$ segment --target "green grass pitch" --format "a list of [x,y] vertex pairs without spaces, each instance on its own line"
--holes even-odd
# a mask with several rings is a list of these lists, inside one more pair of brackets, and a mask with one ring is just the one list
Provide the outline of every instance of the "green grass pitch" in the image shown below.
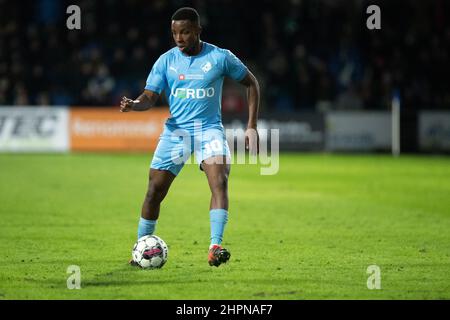
[[[271,176],[262,176],[258,165],[233,165],[229,182],[230,204],[230,217],[225,234],[224,244],[232,253],[231,262],[218,268],[207,265],[207,250],[209,242],[209,191],[204,174],[194,165],[187,165],[176,180],[163,204],[156,231],[169,245],[169,260],[161,270],[141,270],[127,265],[135,238],[142,200],[146,189],[150,154],[77,154],[57,155],[1,154],[0,163],[0,299],[450,299],[450,157],[401,156],[397,159],[382,155],[281,154],[279,174]],[[77,264],[81,271],[81,290],[67,289],[67,267]],[[381,289],[369,290],[367,268],[371,265],[379,266],[381,273]]]

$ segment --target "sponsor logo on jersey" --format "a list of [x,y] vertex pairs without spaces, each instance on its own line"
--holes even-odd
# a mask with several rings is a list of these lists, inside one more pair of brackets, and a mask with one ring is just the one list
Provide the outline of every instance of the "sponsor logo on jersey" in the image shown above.
[[172,89],[171,91],[171,95],[177,98],[184,99],[200,99],[213,97],[215,95],[215,91],[213,87],[208,87],[210,88],[201,88],[197,89],[185,88],[180,88]]
[[186,74],[185,77],[186,80],[202,80],[204,79],[204,75],[202,74]]
[[179,80],[204,80],[204,77],[206,77],[202,74],[179,74],[178,77]]

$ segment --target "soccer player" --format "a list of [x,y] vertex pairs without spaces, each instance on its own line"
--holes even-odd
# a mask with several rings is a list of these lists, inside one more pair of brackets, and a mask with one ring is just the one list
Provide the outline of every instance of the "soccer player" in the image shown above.
[[250,154],[256,154],[258,150],[257,120],[260,96],[258,81],[245,65],[230,51],[200,40],[201,28],[199,15],[195,9],[186,7],[178,10],[172,15],[171,30],[176,46],[159,57],[148,76],[144,92],[135,100],[123,97],[120,106],[120,112],[137,111],[145,111],[155,105],[160,94],[164,91],[168,100],[171,114],[166,123],[153,157],[150,168],[148,189],[142,207],[141,216],[138,226],[138,239],[143,236],[153,234],[160,211],[160,206],[173,181],[191,154],[195,153],[200,169],[205,172],[211,192],[210,211],[210,223],[211,231],[208,263],[212,266],[217,266],[228,261],[230,257],[229,251],[221,246],[225,226],[228,220],[228,179],[230,171],[230,153],[221,119],[221,96],[223,81],[225,76],[235,80],[247,87],[247,94],[249,109],[249,118],[245,138],[246,148]]

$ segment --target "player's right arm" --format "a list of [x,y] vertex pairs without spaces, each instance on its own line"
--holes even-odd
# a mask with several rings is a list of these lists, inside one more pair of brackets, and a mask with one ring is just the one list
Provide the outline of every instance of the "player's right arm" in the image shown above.
[[143,93],[135,100],[130,99],[124,96],[120,103],[120,112],[139,111],[145,111],[149,109],[155,105],[158,99],[159,94],[154,92],[150,90],[145,89]]

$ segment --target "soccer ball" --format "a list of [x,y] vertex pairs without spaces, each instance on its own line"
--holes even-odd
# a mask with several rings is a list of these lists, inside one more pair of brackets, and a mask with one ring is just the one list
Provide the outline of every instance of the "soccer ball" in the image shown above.
[[160,268],[166,263],[168,256],[168,247],[166,243],[159,237],[154,235],[148,235],[142,237],[138,239],[134,246],[132,250],[132,258],[141,268],[146,269],[153,269]]

